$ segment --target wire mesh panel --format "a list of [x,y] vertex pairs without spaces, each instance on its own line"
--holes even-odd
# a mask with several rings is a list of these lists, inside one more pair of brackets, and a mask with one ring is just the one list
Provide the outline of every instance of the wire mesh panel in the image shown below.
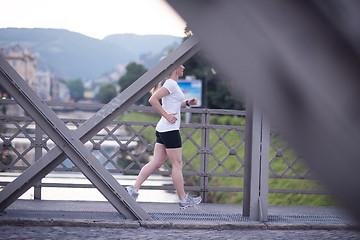
[[235,111],[231,113],[224,111],[226,112],[214,112],[209,117],[208,146],[207,145],[208,161],[208,170],[207,168],[208,185],[206,189],[208,193],[206,199],[208,202],[229,203],[241,203],[243,198],[242,194],[243,188],[244,166],[245,126],[245,113],[240,111]]
[[[183,109],[180,132],[182,140],[183,173],[185,182],[185,190],[202,195],[205,202],[228,203],[242,203],[244,169],[245,135],[245,111],[239,111],[200,109]],[[135,106],[109,124],[84,144],[107,170],[114,174],[136,177],[143,166],[152,159],[156,140],[155,133],[155,127],[160,117],[151,107],[143,107]],[[269,203],[287,205],[292,202],[313,202],[320,201],[318,205],[331,202],[326,196],[314,199],[310,195],[318,194],[322,195],[326,193],[316,180],[316,176],[289,144],[274,130],[271,133],[269,167]],[[35,162],[35,149],[41,148],[43,156],[55,146],[54,142],[45,134],[36,135],[36,125],[33,120],[25,116],[0,116],[0,149],[1,153],[0,170],[4,172],[22,172]],[[142,187],[146,189],[174,191],[174,187],[169,183],[172,167],[168,158],[163,165],[152,175],[167,178],[167,183],[153,183]],[[53,170],[59,172],[81,172],[68,158]],[[86,119],[75,118],[61,118],[70,130],[76,130]],[[51,186],[70,186],[59,182],[51,184]],[[67,106],[68,115],[72,116],[72,110]],[[83,186],[90,187],[90,183]],[[75,184],[74,187],[82,187]],[[307,197],[303,197],[304,193]]]
[[210,133],[210,148],[209,175],[214,176],[237,176],[242,177],[244,169],[244,160],[243,162],[244,154],[244,145],[245,141],[244,132],[244,127],[234,126],[228,127],[215,125],[211,128]]
[[201,136],[202,130],[200,124],[194,125],[187,124],[181,128],[182,145],[183,149],[184,175],[199,176],[205,174],[201,167],[201,163],[202,159],[201,157],[204,151],[201,146]]
[[0,150],[1,156],[0,167],[0,171],[7,171],[11,170],[16,171],[22,171],[29,167],[34,161],[35,135],[35,124],[30,118],[26,117],[18,117],[0,116]]
[[334,201],[327,195],[328,191],[319,182],[315,174],[296,151],[292,148],[290,144],[284,140],[282,136],[274,129],[271,133],[270,147],[269,168],[269,203],[273,205],[325,205],[334,204]]
[[315,179],[310,169],[303,160],[287,142],[283,140],[279,134],[275,132],[271,132],[270,153],[270,176],[276,178],[285,178],[290,179],[294,178],[301,179]]

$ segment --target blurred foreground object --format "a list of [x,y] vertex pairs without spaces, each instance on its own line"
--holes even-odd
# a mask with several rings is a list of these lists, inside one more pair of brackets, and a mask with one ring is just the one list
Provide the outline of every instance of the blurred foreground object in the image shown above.
[[353,30],[359,30],[360,17],[359,13],[360,1],[355,0],[341,1],[331,0],[327,1],[265,0],[234,1],[226,0],[211,1],[167,0],[184,19],[190,28],[200,39],[208,58],[226,78],[233,82],[239,91],[245,92],[248,97],[261,106],[271,121],[297,150],[340,202],[351,214],[360,217],[359,201],[360,197],[360,109],[360,81],[359,34]]

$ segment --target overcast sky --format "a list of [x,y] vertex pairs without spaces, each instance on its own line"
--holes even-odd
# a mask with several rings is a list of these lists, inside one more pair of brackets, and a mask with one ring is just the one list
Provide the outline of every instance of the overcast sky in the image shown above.
[[184,36],[185,21],[163,0],[0,0],[0,28],[14,27],[21,28],[52,28],[65,29],[76,32],[95,38],[102,39],[108,35],[120,33],[133,33],[141,35],[150,34],[162,34],[178,36]]

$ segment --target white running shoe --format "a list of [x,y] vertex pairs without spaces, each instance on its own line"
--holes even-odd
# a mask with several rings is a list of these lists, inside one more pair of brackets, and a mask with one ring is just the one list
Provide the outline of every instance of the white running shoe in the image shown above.
[[182,210],[192,206],[198,205],[202,200],[201,196],[197,197],[192,197],[187,194],[186,193],[186,197],[183,199],[185,200],[179,201],[179,206],[181,210],[182,208]]
[[133,197],[136,202],[137,199],[139,194],[138,191],[133,187],[135,186],[130,186],[126,187],[126,189],[129,194],[129,195]]

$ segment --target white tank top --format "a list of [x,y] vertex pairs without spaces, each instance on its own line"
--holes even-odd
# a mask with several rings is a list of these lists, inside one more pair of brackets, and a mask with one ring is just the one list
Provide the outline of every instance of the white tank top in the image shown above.
[[163,87],[164,87],[171,93],[162,98],[162,106],[165,111],[169,114],[174,113],[176,113],[175,118],[176,116],[177,120],[174,124],[168,121],[162,116],[156,127],[156,131],[161,132],[165,132],[175,130],[179,130],[181,121],[181,114],[180,116],[181,109],[181,105],[184,100],[184,95],[176,81],[172,79],[167,79],[164,84]]

